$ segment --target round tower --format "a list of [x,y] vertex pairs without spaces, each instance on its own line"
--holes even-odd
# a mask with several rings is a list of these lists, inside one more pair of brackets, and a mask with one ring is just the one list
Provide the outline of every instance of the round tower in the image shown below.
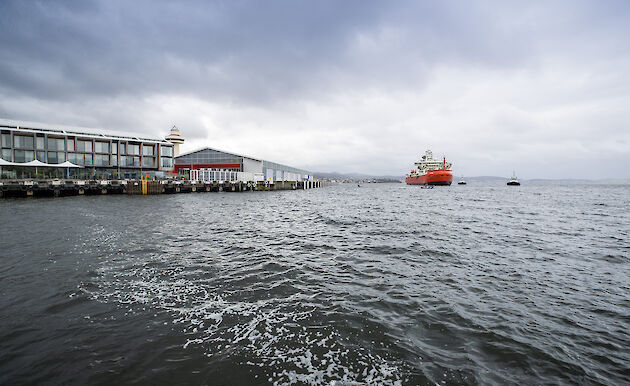
[[179,146],[184,143],[185,139],[185,138],[180,135],[179,130],[175,125],[171,128],[170,134],[164,138],[169,142],[170,142],[174,144],[174,157],[177,157],[179,154]]

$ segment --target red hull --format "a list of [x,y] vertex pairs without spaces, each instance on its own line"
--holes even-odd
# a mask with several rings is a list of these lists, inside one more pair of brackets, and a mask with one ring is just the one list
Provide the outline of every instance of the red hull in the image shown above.
[[415,175],[406,177],[405,182],[410,185],[451,185],[453,178],[451,170],[429,170],[426,174],[420,175]]

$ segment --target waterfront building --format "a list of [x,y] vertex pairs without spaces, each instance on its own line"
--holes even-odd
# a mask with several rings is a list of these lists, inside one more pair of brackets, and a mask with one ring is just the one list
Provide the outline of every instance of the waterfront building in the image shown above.
[[[0,119],[0,154],[2,174],[3,178],[65,177],[66,173],[76,178],[98,178],[102,179],[151,177],[164,177],[174,170],[174,144],[156,136],[111,130],[43,124],[41,123]],[[79,167],[58,167],[65,163]]]
[[0,119],[0,174],[2,178],[54,178],[69,177],[81,179],[137,179],[143,177],[158,178],[175,177],[201,181],[256,182],[268,183],[313,181],[311,174],[305,170],[252,157],[206,147],[179,155],[179,147],[185,140],[174,125],[166,139],[146,134],[100,129],[55,125],[32,122]]
[[174,170],[178,175],[195,180],[212,181],[253,181],[257,182],[262,181],[273,183],[281,181],[308,181],[313,179],[312,175],[305,170],[252,157],[215,149],[209,147],[205,147],[200,149],[184,153],[175,158]]

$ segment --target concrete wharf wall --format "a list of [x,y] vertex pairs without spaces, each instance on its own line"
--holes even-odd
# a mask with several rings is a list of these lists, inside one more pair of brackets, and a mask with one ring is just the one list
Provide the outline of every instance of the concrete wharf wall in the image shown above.
[[133,195],[175,194],[180,193],[205,192],[234,192],[257,191],[292,190],[310,189],[323,186],[321,181],[278,181],[274,183],[258,182],[211,182],[172,180],[75,180],[70,179],[62,180],[30,180],[14,179],[14,180],[0,180],[0,198],[7,197],[52,197],[86,195],[124,194]]

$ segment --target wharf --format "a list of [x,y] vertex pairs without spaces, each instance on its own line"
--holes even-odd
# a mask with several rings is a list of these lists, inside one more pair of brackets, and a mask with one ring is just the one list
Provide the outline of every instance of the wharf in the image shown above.
[[284,181],[266,182],[218,181],[210,182],[183,180],[90,180],[56,179],[52,180],[40,179],[6,179],[0,181],[0,197],[57,197],[66,196],[120,194],[140,195],[170,194],[200,192],[234,192],[257,191],[292,190],[310,189],[323,186],[321,181]]

